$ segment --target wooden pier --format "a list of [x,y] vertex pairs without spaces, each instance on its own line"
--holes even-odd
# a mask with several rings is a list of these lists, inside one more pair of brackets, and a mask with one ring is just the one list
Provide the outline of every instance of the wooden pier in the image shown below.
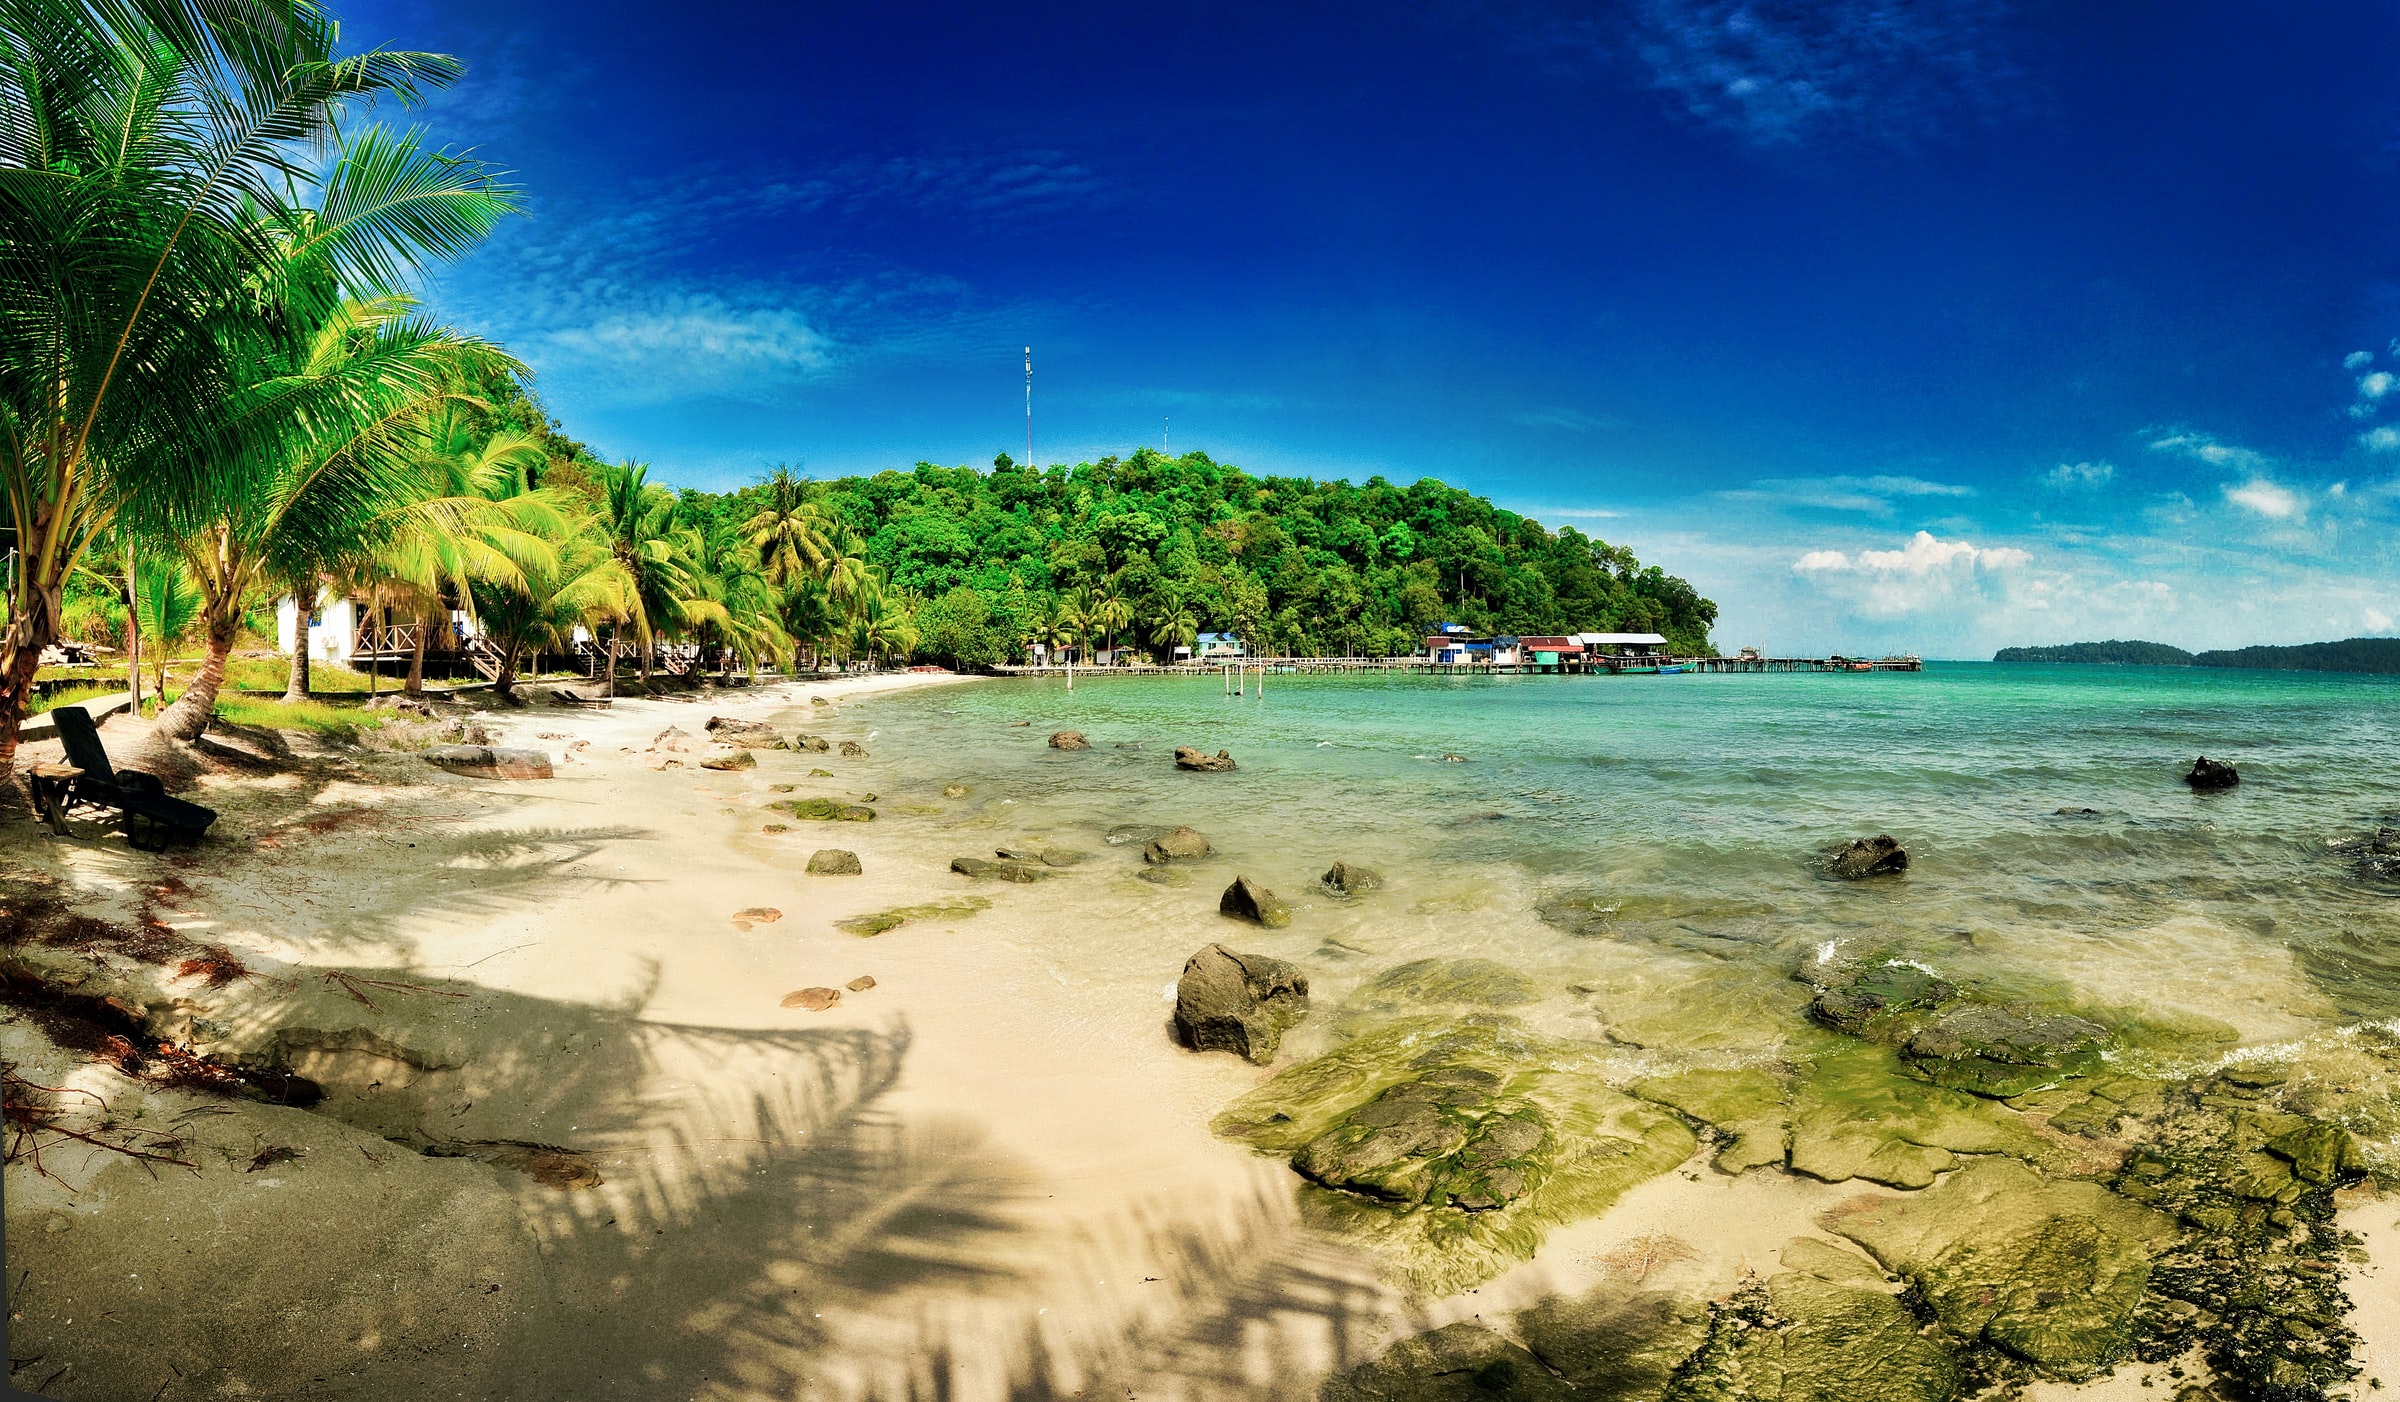
[[1914,655],[1877,658],[1728,656],[1603,655],[1552,664],[1437,663],[1422,657],[1271,657],[1175,663],[1098,666],[1048,664],[994,667],[994,671],[1009,676],[1067,676],[1090,678],[1134,676],[1215,676],[1233,669],[1282,675],[1338,673],[1405,673],[1452,676],[1531,675],[1669,675],[1681,673],[1856,672],[1922,672],[1923,661]]

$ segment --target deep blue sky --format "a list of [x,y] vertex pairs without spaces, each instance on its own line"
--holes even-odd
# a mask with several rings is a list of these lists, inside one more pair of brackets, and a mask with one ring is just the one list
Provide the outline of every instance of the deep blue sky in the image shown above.
[[1021,347],[1036,348],[1036,457],[1073,461],[1171,439],[1261,472],[1447,479],[1538,517],[1627,542],[1724,603],[1718,642],[1974,655],[2008,642],[2137,635],[2197,646],[2389,633],[2399,612],[2400,394],[2372,376],[2400,360],[2400,8],[2378,6],[1632,1],[1619,6],[769,5],[377,0],[342,7],[349,44],[440,49],[467,59],[469,78],[425,115],[440,135],[517,171],[534,211],[430,290],[438,311],[517,350],[571,433],[679,483],[729,486],[780,460],[826,474],[1023,453]]

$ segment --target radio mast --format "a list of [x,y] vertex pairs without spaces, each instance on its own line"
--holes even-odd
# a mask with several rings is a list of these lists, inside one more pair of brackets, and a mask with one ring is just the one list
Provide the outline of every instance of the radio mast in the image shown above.
[[1031,396],[1033,371],[1030,348],[1028,345],[1025,349],[1025,406],[1026,428],[1026,465],[1029,470],[1033,467],[1033,426]]

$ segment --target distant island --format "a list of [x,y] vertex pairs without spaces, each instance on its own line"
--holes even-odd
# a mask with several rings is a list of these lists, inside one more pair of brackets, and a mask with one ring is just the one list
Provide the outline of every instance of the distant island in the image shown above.
[[2000,663],[2057,663],[2147,665],[2192,665],[2195,654],[2166,644],[2134,640],[2110,640],[2049,646],[2003,648],[1995,654],[1993,660]]
[[2000,649],[1992,659],[1998,663],[2064,663],[2217,667],[2280,670],[2301,670],[2400,675],[2400,638],[2359,637],[2340,641],[2284,646],[2259,646],[2194,653],[2156,642],[2121,640]]

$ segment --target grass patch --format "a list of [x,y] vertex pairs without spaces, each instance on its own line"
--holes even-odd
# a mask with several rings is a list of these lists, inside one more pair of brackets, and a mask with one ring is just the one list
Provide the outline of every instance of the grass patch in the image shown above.
[[215,705],[215,715],[233,723],[282,730],[306,730],[346,743],[355,743],[362,731],[382,726],[384,716],[313,700],[294,703],[221,693]]
[[[289,685],[291,661],[287,658],[252,658],[234,657],[228,659],[224,684],[229,688],[248,691],[281,691]],[[310,692],[335,694],[366,693],[370,688],[369,674],[325,661],[314,661],[310,670]],[[383,689],[395,689],[398,683],[386,682]]]
[[29,714],[36,714],[64,705],[77,705],[96,699],[120,694],[123,689],[121,685],[94,684],[64,688],[46,695],[37,694],[31,698]]

